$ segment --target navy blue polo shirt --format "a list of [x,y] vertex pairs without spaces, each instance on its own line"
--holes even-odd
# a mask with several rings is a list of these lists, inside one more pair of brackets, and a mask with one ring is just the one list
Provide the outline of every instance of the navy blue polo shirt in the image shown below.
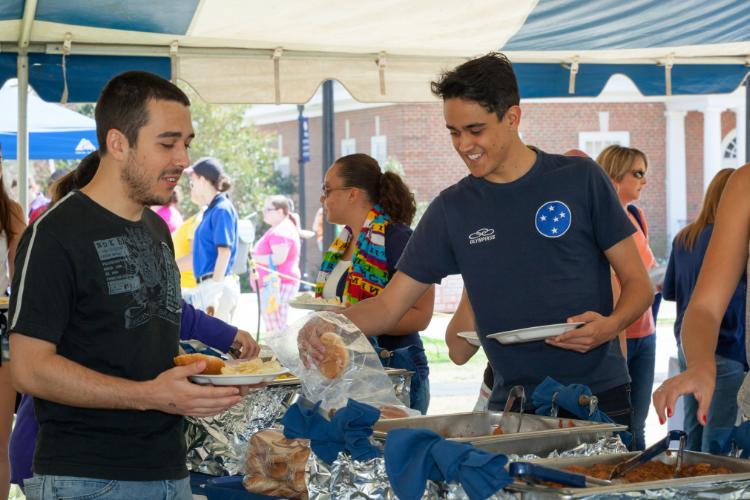
[[537,159],[528,173],[511,183],[494,183],[470,175],[445,190],[431,203],[409,242],[398,265],[400,271],[423,283],[438,283],[445,276],[458,273],[462,275],[475,316],[478,333],[495,375],[495,382],[489,406],[494,409],[501,408],[511,386],[521,384],[529,395],[545,377],[549,376],[564,384],[582,383],[599,393],[629,382],[626,364],[616,338],[584,354],[548,345],[541,341],[504,346],[486,336],[490,333],[563,322],[569,317],[590,310],[609,316],[613,303],[609,264],[604,251],[632,235],[635,229],[622,208],[610,180],[602,168],[590,159],[552,155],[537,150]]
[[[665,300],[676,301],[677,311],[674,327],[674,332],[677,342],[680,343],[680,333],[683,317],[693,292],[713,230],[713,224],[708,224],[697,237],[692,250],[688,250],[675,239],[673,244],[663,285],[662,295]],[[716,354],[742,363],[748,369],[745,351],[745,327],[746,275],[743,275],[734,292],[721,322],[716,350]]]

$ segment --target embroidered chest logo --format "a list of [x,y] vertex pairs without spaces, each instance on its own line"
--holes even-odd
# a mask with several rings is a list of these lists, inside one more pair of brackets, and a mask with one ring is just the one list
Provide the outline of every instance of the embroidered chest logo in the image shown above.
[[496,239],[495,231],[494,229],[486,228],[481,228],[472,233],[468,237],[470,244],[475,244],[482,243]]
[[549,238],[557,238],[562,236],[567,232],[571,225],[572,221],[572,213],[569,207],[564,203],[560,201],[549,201],[540,206],[536,213],[535,220],[535,226],[537,231],[543,236]]

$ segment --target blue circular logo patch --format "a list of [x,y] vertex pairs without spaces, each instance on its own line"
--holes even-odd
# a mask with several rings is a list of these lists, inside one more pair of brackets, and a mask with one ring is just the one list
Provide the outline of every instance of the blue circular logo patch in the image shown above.
[[565,234],[571,226],[572,220],[572,213],[567,205],[560,201],[550,201],[545,203],[537,210],[535,218],[535,227],[540,234],[548,238],[557,238]]

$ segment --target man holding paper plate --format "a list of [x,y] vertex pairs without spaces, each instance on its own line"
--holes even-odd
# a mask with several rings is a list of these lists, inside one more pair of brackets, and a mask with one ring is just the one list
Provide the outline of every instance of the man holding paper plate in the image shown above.
[[[586,384],[599,399],[599,407],[616,422],[629,425],[631,412],[628,371],[616,335],[644,312],[653,300],[653,290],[631,236],[634,232],[605,173],[590,159],[549,154],[526,146],[518,134],[522,114],[517,82],[510,62],[503,54],[492,53],[464,63],[432,83],[433,93],[443,99],[445,122],[455,149],[471,174],[442,192],[430,205],[404,251],[397,272],[380,295],[351,306],[343,313],[367,335],[376,335],[391,328],[432,283],[438,283],[446,275],[461,273],[474,314],[477,332],[495,374],[489,409],[500,410],[512,385],[523,385],[529,395],[548,375],[563,384]],[[318,339],[326,327],[315,319],[299,332],[300,355],[308,362],[320,361],[324,349]],[[623,283],[621,296],[614,311],[610,278],[610,265]],[[565,331],[573,326],[560,323],[581,323],[579,328]]]

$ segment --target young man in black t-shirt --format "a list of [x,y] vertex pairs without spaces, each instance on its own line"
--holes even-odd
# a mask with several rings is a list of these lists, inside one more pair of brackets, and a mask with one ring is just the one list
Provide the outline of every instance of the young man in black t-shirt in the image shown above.
[[166,203],[189,160],[187,150],[194,135],[187,96],[174,85],[149,73],[131,72],[114,77],[103,90],[95,110],[101,162],[91,182],[79,191],[73,191],[42,215],[23,235],[17,256],[10,312],[10,345],[16,389],[34,396],[40,427],[34,463],[34,477],[25,483],[27,498],[75,497],[120,498],[191,498],[185,455],[182,415],[207,416],[219,413],[240,400],[239,387],[198,386],[187,379],[205,368],[203,362],[175,368],[171,359],[177,354],[180,322],[180,282],[167,225],[147,207]]

